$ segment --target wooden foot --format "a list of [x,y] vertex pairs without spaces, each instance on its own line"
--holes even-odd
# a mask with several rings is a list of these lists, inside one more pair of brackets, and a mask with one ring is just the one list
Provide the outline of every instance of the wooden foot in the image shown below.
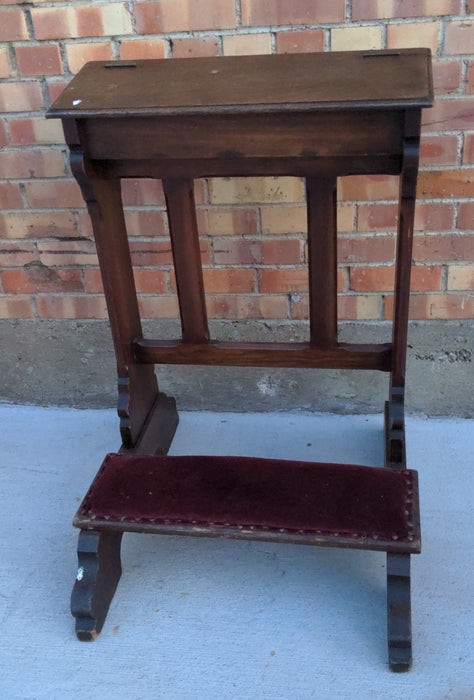
[[389,665],[390,669],[395,672],[406,672],[411,668],[412,662],[411,608],[410,593],[410,554],[387,553],[387,604],[388,626],[388,643]]
[[107,533],[90,530],[82,530],[79,535],[78,548],[78,571],[71,597],[71,611],[76,620],[76,633],[79,641],[93,641],[101,631],[104,622],[121,574],[120,548],[122,533]]

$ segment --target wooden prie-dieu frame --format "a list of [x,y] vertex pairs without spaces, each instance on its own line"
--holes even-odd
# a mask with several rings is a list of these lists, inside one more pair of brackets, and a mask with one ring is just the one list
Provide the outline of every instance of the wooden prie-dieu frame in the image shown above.
[[[92,640],[100,631],[121,573],[120,544],[124,531],[236,538],[387,551],[389,668],[406,671],[411,664],[410,554],[420,552],[417,472],[405,468],[404,395],[411,256],[419,149],[421,109],[432,104],[431,63],[429,49],[405,50],[135,61],[91,62],[81,70],[48,112],[48,117],[61,117],[71,156],[72,170],[81,187],[93,225],[117,361],[118,399],[122,445],[118,453],[107,455],[73,522],[79,529],[79,566],[71,600],[79,640]],[[176,364],[376,370],[390,373],[390,392],[385,407],[385,466],[373,467],[224,456],[220,457],[166,457],[178,420],[174,400],[159,392],[154,365]],[[220,342],[209,337],[193,187],[193,179],[222,176],[275,176],[280,174],[305,178],[308,218],[309,342],[276,343]],[[399,174],[400,179],[393,334],[391,343],[363,345],[338,342],[336,178],[355,174]],[[173,342],[143,337],[121,197],[121,178],[161,178],[165,194],[183,337]]]

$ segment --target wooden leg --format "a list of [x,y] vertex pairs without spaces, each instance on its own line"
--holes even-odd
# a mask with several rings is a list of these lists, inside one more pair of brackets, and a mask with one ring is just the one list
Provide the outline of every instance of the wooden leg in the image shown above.
[[78,550],[78,571],[71,597],[71,611],[76,620],[76,633],[79,641],[93,641],[100,632],[121,575],[120,546],[123,533],[105,533],[96,531],[82,530],[79,535]]
[[385,437],[385,467],[400,469],[406,468],[405,426],[404,413],[404,392],[402,388],[392,388],[389,401],[385,403],[384,429]]
[[395,672],[406,672],[411,668],[412,662],[411,606],[410,591],[410,554],[403,554],[387,553],[387,611],[389,668]]

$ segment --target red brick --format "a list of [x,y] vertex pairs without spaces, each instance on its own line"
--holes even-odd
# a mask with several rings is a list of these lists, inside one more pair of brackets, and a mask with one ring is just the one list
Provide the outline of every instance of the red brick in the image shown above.
[[44,104],[41,88],[39,82],[25,82],[16,83],[4,83],[0,84],[0,111],[9,112],[37,111],[42,109]]
[[472,263],[467,265],[450,265],[448,269],[448,277],[447,290],[460,290],[464,291],[467,290],[471,291],[474,290],[474,266]]
[[458,140],[456,136],[452,135],[445,135],[441,136],[422,136],[420,147],[420,163],[421,167],[434,166],[455,166],[457,162],[458,144]]
[[132,211],[125,211],[125,216],[127,231],[130,236],[164,236],[168,235],[165,212],[154,210],[134,210]]
[[411,274],[411,290],[415,292],[420,291],[438,291],[442,289],[442,277],[443,271],[441,266],[416,265],[412,267]]
[[6,182],[8,183],[0,183],[0,210],[11,209],[23,209],[23,202],[21,192],[19,185]]
[[[379,266],[377,267],[360,267],[352,268],[350,272],[350,289],[354,291],[361,292],[394,291],[395,268],[392,266]],[[411,289],[414,291],[437,291],[441,289],[442,277],[442,268],[439,266],[431,266],[419,265],[413,267],[411,271]]]
[[249,208],[241,209],[217,207],[213,207],[206,209],[198,209],[197,214],[198,228],[201,235],[221,236],[226,235],[255,235],[258,231],[258,218],[256,209]]
[[14,9],[4,9],[0,10],[0,42],[7,42],[15,40],[23,40],[28,38],[28,31],[24,15],[21,9],[16,8]]
[[454,225],[454,206],[450,204],[438,203],[432,203],[418,202],[415,209],[415,222],[414,227],[415,231],[423,230],[425,231],[432,230],[430,231],[448,230],[452,229]]
[[461,86],[462,70],[462,64],[460,60],[438,60],[434,59],[432,64],[433,72],[433,81],[435,93],[437,95],[447,94],[459,91]]
[[153,293],[155,294],[168,292],[168,277],[166,272],[161,270],[137,269],[134,272],[135,285],[138,293]]
[[64,292],[83,292],[83,286],[79,271],[70,269],[65,270],[61,270],[49,268],[39,263],[34,263],[21,270],[6,270],[1,273],[1,279],[4,291],[13,294],[27,294],[49,292],[57,293]]
[[323,51],[325,44],[325,31],[322,29],[309,29],[300,31],[282,31],[276,33],[276,52],[281,54],[315,52]]
[[301,263],[301,241],[293,239],[269,240],[262,241],[245,239],[241,240],[217,239],[214,244],[214,259],[217,264],[264,264],[268,265],[283,264],[291,265]]
[[419,173],[417,192],[417,196],[423,198],[435,198],[474,197],[474,169],[463,169],[461,170],[429,171],[423,171]]
[[37,296],[36,302],[39,318],[63,319],[65,318],[72,319],[98,319],[107,317],[106,303],[104,297],[100,296],[76,296],[64,294],[60,296]]
[[180,31],[194,31],[198,30],[234,28],[236,24],[236,17],[234,0],[200,0],[199,4],[193,0],[162,0],[158,2],[137,2],[134,6],[138,34],[150,34]]
[[[381,295],[371,294],[364,295],[360,294],[338,294],[338,320],[372,320],[380,318],[382,303],[382,299]],[[309,300],[307,295],[297,295],[294,297],[290,297],[291,318],[295,320],[305,320],[309,318]]]
[[62,155],[59,151],[48,149],[50,150],[12,151],[6,151],[0,152],[0,179],[26,179],[40,177],[60,177],[65,175],[65,167]]
[[165,199],[161,181],[153,179],[124,179],[122,182],[122,197],[124,206],[165,206]]
[[40,213],[24,211],[20,213],[5,213],[0,215],[0,232],[2,232],[4,238],[16,239],[27,238],[72,237],[77,236],[77,231],[74,218],[72,214],[65,212]]
[[22,146],[29,145],[64,144],[64,136],[60,120],[46,120],[43,116],[29,119],[19,118],[21,119],[10,119],[9,122],[12,144]]
[[448,24],[446,28],[445,35],[444,50],[445,54],[465,54],[474,53],[474,23],[471,21],[453,21]]
[[398,217],[398,204],[369,204],[358,206],[358,231],[365,231],[386,230],[384,231],[396,230]]
[[162,39],[152,39],[150,40],[142,39],[136,40],[122,40],[120,43],[120,57],[123,59],[137,59],[135,60],[165,58],[167,51],[167,42]]
[[[459,208],[458,219],[457,224],[459,229],[466,230],[474,230],[474,202],[470,202],[463,202],[459,204]],[[474,258],[474,250],[473,248],[471,258]]]
[[363,237],[359,235],[351,238],[339,238],[338,243],[338,259],[340,263],[380,262],[380,263],[393,261],[395,253],[395,240],[394,236],[373,236]]
[[43,40],[85,37],[87,36],[96,37],[112,35],[132,34],[131,18],[126,3],[105,3],[100,5],[93,6],[38,8],[31,10],[36,39]]
[[[173,264],[171,245],[169,239],[161,241],[131,241],[130,246],[133,263],[138,266],[148,267],[165,266]],[[210,251],[208,242],[201,239],[200,244],[201,259],[203,264],[210,264]]]
[[255,33],[228,35],[223,36],[222,40],[223,48],[223,54],[227,56],[234,55],[259,55],[272,53],[272,36],[270,32]]
[[440,22],[414,22],[416,23],[389,24],[387,28],[387,48],[416,48],[420,46],[430,48],[433,54],[437,54],[440,32]]
[[461,8],[461,4],[460,0],[422,0],[353,0],[352,9],[352,20],[382,19],[380,18],[401,18],[444,15],[451,14],[459,14]]
[[292,0],[292,2],[275,2],[275,0],[242,0],[242,21],[244,25],[257,26],[300,24],[308,25],[325,23],[342,22],[345,18],[345,0]]
[[88,268],[83,271],[84,284],[85,292],[93,294],[103,294],[103,286],[101,276],[100,269],[96,268]]
[[469,93],[473,93],[474,91],[474,61],[468,61],[467,66],[467,72],[466,79],[467,77],[466,88],[466,92]]
[[413,258],[415,262],[447,262],[471,260],[474,248],[474,235],[462,235],[454,233],[452,234],[428,235],[420,235],[414,237],[413,252]]
[[463,164],[474,163],[474,134],[466,134],[465,139],[463,153]]
[[4,120],[0,120],[0,147],[2,148],[8,144],[8,137],[6,128],[6,124]]
[[12,68],[9,54],[8,47],[4,46],[5,47],[0,47],[0,78],[7,78],[11,76],[13,72]]
[[162,295],[158,296],[148,296],[139,298],[139,311],[142,318],[179,318],[179,311],[178,300],[176,296],[166,295]]
[[130,246],[133,264],[139,266],[153,266],[172,265],[173,263],[171,244],[169,240],[164,241],[131,241]]
[[172,54],[173,58],[180,58],[206,56],[216,56],[220,54],[220,48],[219,41],[216,37],[210,36],[204,37],[196,37],[174,38],[170,40],[171,42]]
[[87,265],[97,267],[98,261],[95,246],[92,241],[84,239],[84,240],[58,241],[39,241],[37,245],[40,256],[40,261],[45,265],[49,267],[58,266],[56,267],[77,266],[83,267]]
[[76,42],[71,44],[66,44],[66,52],[69,69],[72,73],[76,73],[82,68],[84,64],[90,61],[107,61],[113,58],[112,47],[111,42],[98,42],[90,43]]
[[44,181],[29,182],[25,183],[25,187],[28,205],[32,208],[39,209],[52,209],[73,208],[84,207],[84,202],[79,187],[75,181],[65,181],[48,180]]
[[304,293],[308,291],[309,282],[307,269],[297,268],[299,269],[261,269],[258,271],[259,291],[263,293]]
[[472,128],[474,116],[474,98],[459,98],[457,99],[440,99],[435,102],[433,107],[423,111],[422,123],[425,131],[446,131],[468,129]]
[[398,200],[399,186],[398,177],[383,175],[358,175],[356,176],[343,177],[338,180],[338,194],[340,200],[351,201],[380,200]]
[[15,50],[20,75],[25,76],[37,76],[62,74],[63,70],[62,66],[62,62],[58,45],[40,45],[38,46],[18,46]]
[[33,315],[31,305],[29,298],[12,298],[0,297],[0,318],[13,319],[21,319],[32,318]]
[[381,318],[382,304],[382,294],[369,294],[365,295],[359,294],[357,295],[339,295],[338,300],[338,319],[343,320],[378,320]]
[[410,319],[452,319],[471,318],[474,313],[474,297],[470,294],[461,294],[450,293],[446,294],[412,294],[410,300]]
[[272,296],[254,295],[256,296],[238,295],[225,295],[208,295],[206,299],[208,313],[210,318],[244,319],[253,318],[261,318],[265,319],[282,318],[288,318],[288,300],[286,296],[276,295]]
[[51,104],[57,99],[68,85],[68,81],[58,81],[54,82],[48,82],[48,89],[50,101]]
[[4,241],[2,240],[0,244],[0,266],[4,268],[17,267],[22,267],[33,262],[36,258],[36,254],[34,244],[29,242],[21,241],[13,243]]
[[218,269],[206,268],[203,271],[205,293],[250,293],[255,291],[254,273],[251,269],[245,268]]
[[370,292],[377,291],[391,291],[394,287],[394,266],[379,266],[377,267],[361,267],[351,268],[350,275],[350,289],[354,291]]

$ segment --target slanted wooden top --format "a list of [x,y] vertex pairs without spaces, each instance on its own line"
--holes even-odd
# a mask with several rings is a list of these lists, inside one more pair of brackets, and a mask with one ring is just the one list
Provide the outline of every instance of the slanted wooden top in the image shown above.
[[302,54],[99,62],[87,63],[49,110],[47,117],[170,115],[297,111],[319,109],[412,106],[427,107],[433,103],[430,49],[407,49],[392,51],[338,52]]

